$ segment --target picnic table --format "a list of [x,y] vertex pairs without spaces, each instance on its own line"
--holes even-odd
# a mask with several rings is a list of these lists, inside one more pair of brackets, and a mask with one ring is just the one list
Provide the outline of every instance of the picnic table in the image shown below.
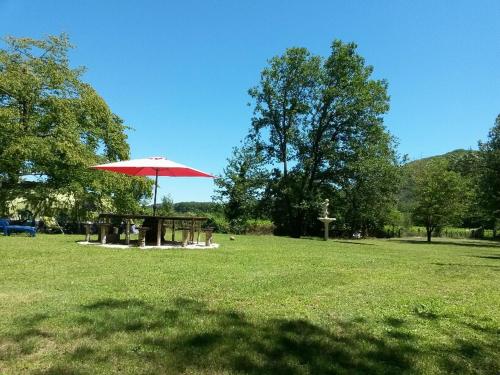
[[196,228],[200,229],[202,224],[208,220],[208,217],[196,216],[158,216],[134,214],[124,214],[102,213],[99,215],[100,237],[100,241],[103,242],[108,234],[117,235],[112,232],[113,228],[112,223],[125,223],[125,229],[126,243],[130,244],[130,228],[132,221],[143,220],[142,227],[144,228],[145,242],[157,244],[155,246],[161,246],[162,242],[166,242],[162,230],[168,226],[172,228],[172,242],[175,242],[175,230],[183,230],[183,232],[189,234],[187,240],[183,234],[183,243],[187,241],[193,242]]

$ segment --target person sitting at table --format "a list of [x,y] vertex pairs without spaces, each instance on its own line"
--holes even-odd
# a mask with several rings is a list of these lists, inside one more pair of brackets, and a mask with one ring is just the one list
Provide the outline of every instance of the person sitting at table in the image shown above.
[[138,234],[139,232],[139,231],[134,223],[133,222],[130,226],[130,233],[134,234]]
[[[135,234],[139,233],[139,232],[136,226],[132,220],[130,223],[130,232],[131,234]],[[119,233],[121,234],[125,232],[126,230],[126,222],[124,221],[122,221],[119,228]]]

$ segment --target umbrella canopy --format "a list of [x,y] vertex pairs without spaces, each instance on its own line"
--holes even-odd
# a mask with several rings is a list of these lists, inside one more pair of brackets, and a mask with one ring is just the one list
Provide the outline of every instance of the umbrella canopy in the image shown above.
[[162,157],[151,157],[149,158],[128,160],[93,166],[91,168],[110,171],[135,176],[155,176],[155,187],[153,213],[155,216],[156,212],[156,200],[158,181],[158,176],[183,177],[204,177],[215,178],[212,175],[179,163],[177,163]]

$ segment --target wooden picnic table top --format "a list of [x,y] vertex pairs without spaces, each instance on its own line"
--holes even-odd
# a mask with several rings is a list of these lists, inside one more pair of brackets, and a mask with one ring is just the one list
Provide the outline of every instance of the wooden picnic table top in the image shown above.
[[155,216],[151,215],[131,214],[124,214],[104,213],[99,214],[99,218],[106,218],[113,219],[111,218],[134,219],[151,219],[158,220],[156,219],[169,220],[192,220],[197,221],[208,220],[208,217],[196,216]]

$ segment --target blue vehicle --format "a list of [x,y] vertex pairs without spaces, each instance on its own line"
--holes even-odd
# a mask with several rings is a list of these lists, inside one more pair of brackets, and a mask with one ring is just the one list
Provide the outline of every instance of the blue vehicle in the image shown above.
[[36,233],[36,227],[32,226],[22,225],[12,225],[10,224],[10,220],[6,219],[0,219],[0,231],[3,231],[4,235],[8,236],[12,233],[23,232],[28,233],[31,237],[35,237]]

